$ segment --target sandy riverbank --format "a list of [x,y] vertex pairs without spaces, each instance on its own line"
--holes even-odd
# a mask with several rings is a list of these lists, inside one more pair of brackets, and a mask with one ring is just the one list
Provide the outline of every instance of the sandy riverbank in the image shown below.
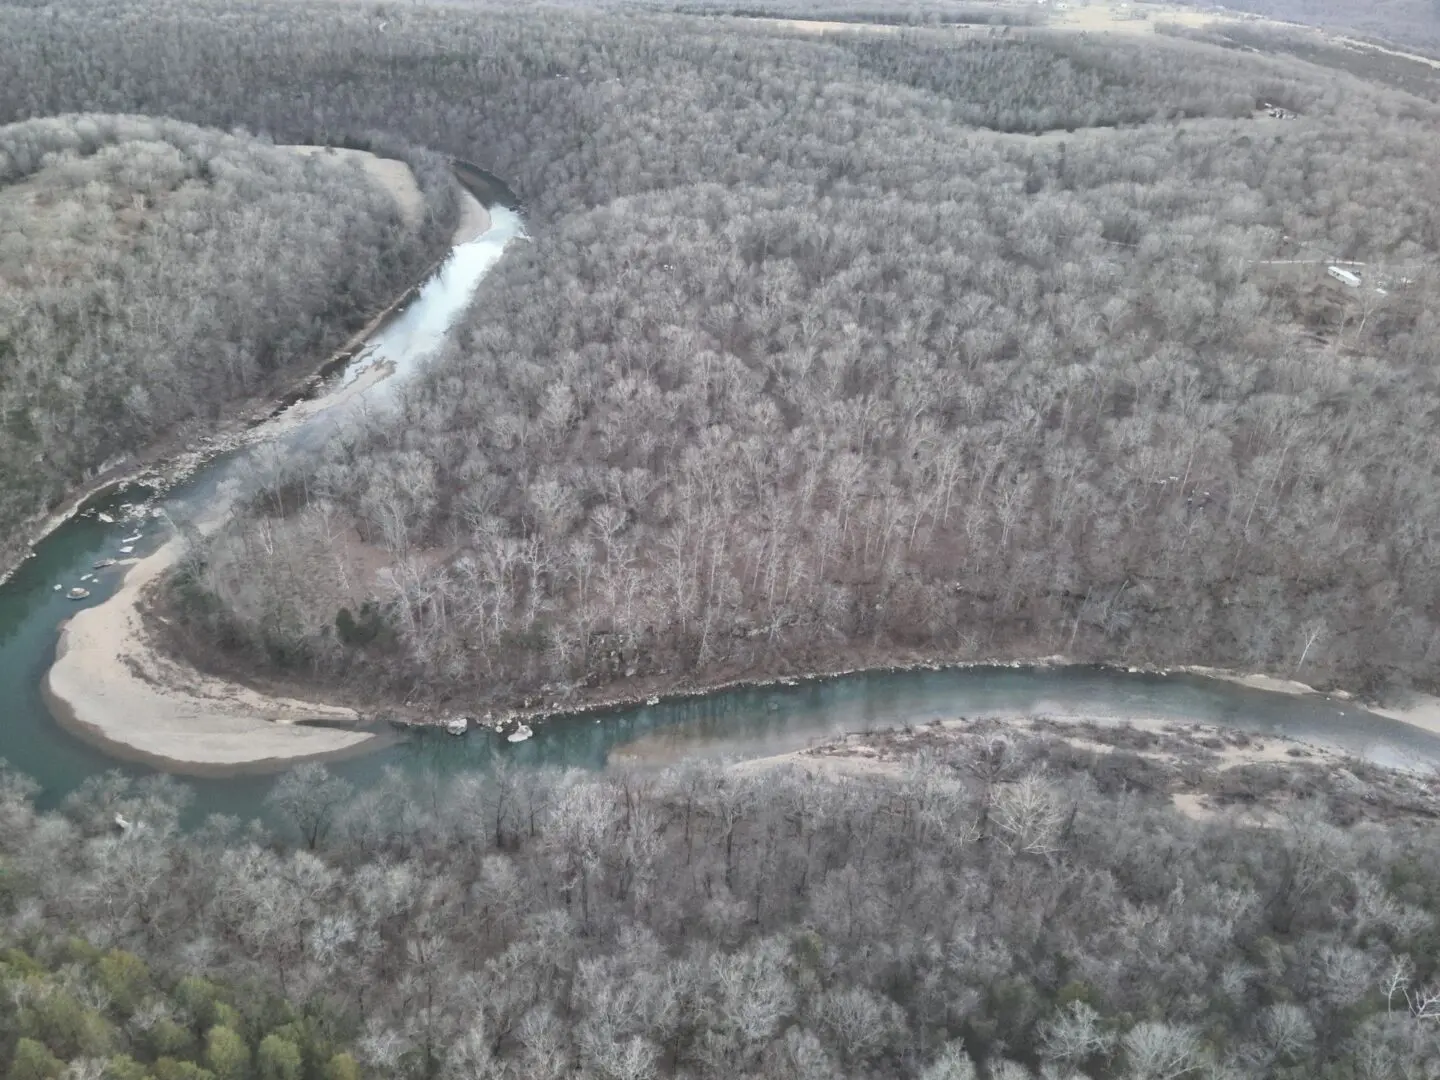
[[[1312,695],[1350,701],[1355,700],[1352,695],[1342,692],[1327,693],[1302,682],[1260,674],[1242,674],[1204,666],[1188,666],[1174,670],[1235,683],[1256,689],[1299,696]],[[1399,721],[1432,734],[1440,735],[1440,698],[1423,694],[1415,694],[1404,704],[1393,704],[1386,706],[1357,702],[1357,707],[1376,715]]]
[[[193,432],[175,431],[91,478],[84,486],[71,493],[59,507],[20,524],[24,537],[0,557],[0,586],[7,582],[21,563],[32,556],[34,547],[75,516],[89,502],[101,494],[134,483],[147,483],[160,472],[168,484],[184,477],[209,458],[241,441],[245,432],[264,420],[278,401],[289,400],[319,379],[313,374],[298,381],[288,393],[276,393],[261,400],[234,403],[232,416],[194,445]],[[365,152],[310,145],[293,145],[285,148],[305,156],[329,151],[360,164],[394,198],[405,220],[416,225],[424,211],[423,195],[408,165]],[[459,216],[451,246],[474,239],[491,226],[489,211],[464,189]],[[328,358],[321,371],[368,339],[412,294],[409,290],[374,315]],[[354,388],[355,393],[388,374],[383,370],[368,372],[364,383]],[[426,278],[443,262],[443,257],[425,270]]]
[[[342,729],[360,721],[354,709],[262,694],[242,685],[205,675],[159,650],[147,632],[142,614],[147,591],[181,558],[181,543],[173,537],[150,555],[129,565],[120,589],[105,602],[77,613],[63,627],[56,658],[42,685],[46,703],[56,721],[118,756],[140,759],[175,772],[201,775],[280,768],[300,759],[356,752],[378,740],[374,733]],[[325,398],[301,403],[251,432],[250,441],[262,440],[306,417],[341,404],[388,374],[390,366],[377,363],[362,378]],[[489,227],[489,216],[478,202],[466,194],[454,242],[458,244],[475,238]],[[211,528],[223,516],[224,506],[206,508]]]
[[[1310,764],[1342,765],[1349,759],[1338,749],[1315,743],[1275,736],[1254,735],[1222,727],[1155,718],[1116,719],[1111,717],[1079,715],[1056,717],[1047,715],[943,720],[921,726],[920,731],[967,734],[978,726],[1000,722],[1016,734],[1044,733],[1056,738],[1055,729],[1062,729],[1065,742],[1101,753],[1113,752],[1116,747],[1086,735],[1086,729],[1126,728],[1197,742],[1203,739],[1222,744],[1219,749],[1206,749],[1214,757],[1213,768],[1223,771],[1253,764],[1282,764],[1303,760]],[[837,774],[899,775],[914,753],[906,744],[915,737],[907,732],[879,731],[835,737],[805,748],[735,762],[731,767],[742,772],[759,772],[792,765],[809,770]],[[1176,758],[1172,751],[1146,751],[1140,755],[1171,762]]]
[[803,749],[734,762],[727,767],[742,776],[761,776],[775,769],[798,769],[823,779],[899,779],[918,764],[970,753],[1002,732],[1010,740],[1018,760],[1032,759],[1040,770],[1054,767],[1062,777],[1075,769],[1100,771],[1114,784],[1121,777],[1138,791],[1167,798],[1178,812],[1200,823],[1223,818],[1232,824],[1271,828],[1282,824],[1296,801],[1322,796],[1351,821],[1406,819],[1432,821],[1440,810],[1440,784],[1432,773],[1363,763],[1331,747],[1275,736],[1257,736],[1227,728],[1159,720],[1115,722],[1103,717],[1021,717],[940,721],[918,727],[839,736]]
[[301,726],[300,721],[357,722],[355,711],[283,698],[267,698],[247,688],[205,676],[160,654],[150,643],[141,614],[142,594],[179,558],[179,544],[172,540],[130,568],[119,591],[103,604],[78,612],[63,628],[55,662],[45,680],[46,699],[58,721],[80,732],[184,772],[184,765],[241,767],[345,751],[373,738],[370,733]]
[[1440,698],[1428,695],[1416,694],[1405,706],[1368,706],[1369,711],[1422,729],[1440,735]]

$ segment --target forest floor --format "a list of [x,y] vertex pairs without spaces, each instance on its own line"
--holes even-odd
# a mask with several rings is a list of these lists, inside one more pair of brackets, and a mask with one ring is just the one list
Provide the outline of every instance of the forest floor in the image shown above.
[[918,728],[848,735],[801,750],[734,763],[735,770],[755,775],[777,767],[793,767],[824,776],[899,776],[923,755],[943,759],[954,751],[1004,735],[1016,745],[1017,770],[1042,760],[1052,769],[1059,765],[1090,773],[1103,788],[1123,787],[1168,799],[1177,810],[1195,820],[1227,819],[1236,824],[1272,826],[1282,823],[1287,806],[1302,798],[1321,795],[1337,805],[1343,820],[1440,819],[1440,774],[1391,769],[1352,759],[1328,748],[1277,737],[1252,735],[1231,729],[1156,720],[1115,722],[1101,718],[1016,717],[1002,719],[940,721]]
[[[177,772],[199,775],[279,768],[298,759],[352,752],[376,738],[373,733],[342,729],[360,722],[357,711],[344,706],[316,704],[283,695],[268,694],[219,677],[204,674],[169,653],[146,626],[149,593],[182,556],[179,538],[171,538],[152,554],[129,564],[121,588],[105,602],[79,612],[63,626],[56,659],[43,685],[47,706],[58,723],[120,757],[135,758]],[[453,242],[472,239],[489,226],[488,214],[474,199],[466,198]],[[341,403],[363,388],[359,380],[327,398],[300,403],[310,415]],[[294,419],[283,413],[265,425],[249,425],[248,442],[266,437]],[[393,305],[353,338],[347,349],[359,344],[389,315]],[[386,370],[377,364],[365,385],[384,376]],[[222,516],[212,512],[210,527]]]

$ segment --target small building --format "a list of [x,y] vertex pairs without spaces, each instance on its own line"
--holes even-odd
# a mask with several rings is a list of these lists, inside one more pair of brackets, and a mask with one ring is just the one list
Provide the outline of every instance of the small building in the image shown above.
[[1328,267],[1329,275],[1346,286],[1352,288],[1359,288],[1361,284],[1361,278],[1356,274],[1337,266],[1332,265]]

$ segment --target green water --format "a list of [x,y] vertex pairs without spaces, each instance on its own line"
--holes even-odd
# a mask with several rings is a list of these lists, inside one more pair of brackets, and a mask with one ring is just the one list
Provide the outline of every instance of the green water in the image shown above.
[[[39,694],[43,677],[53,659],[60,622],[80,609],[97,604],[114,592],[120,582],[120,568],[94,570],[93,563],[103,558],[125,558],[119,551],[123,537],[134,535],[136,522],[102,523],[95,511],[116,514],[123,502],[145,500],[150,490],[138,487],[95,504],[87,514],[61,527],[39,546],[34,556],[20,565],[8,582],[0,586],[0,726],[0,759],[45,784],[47,805],[79,784],[86,775],[112,767],[114,763],[101,752],[61,729],[50,717]],[[162,534],[160,523],[147,518],[136,554],[153,549]],[[91,597],[79,602],[68,600],[65,594],[74,585],[90,589]],[[81,581],[85,574],[95,574],[94,580]]]
[[[1136,674],[1086,667],[1035,669],[1002,667],[862,674],[782,686],[735,690],[648,706],[548,721],[526,742],[513,745],[486,731],[458,737],[437,731],[401,735],[374,752],[331,764],[334,771],[363,786],[393,766],[419,777],[487,767],[500,758],[531,766],[603,768],[613,751],[641,740],[643,761],[665,763],[703,756],[759,756],[794,749],[842,732],[880,729],[949,717],[1018,714],[1160,717],[1216,724],[1342,746],[1358,756],[1390,764],[1440,763],[1440,738],[1334,700],[1267,693],[1201,677]],[[52,586],[68,588],[100,558],[117,555],[120,539],[135,532],[126,522],[104,525],[91,515],[62,526],[0,590],[0,685],[6,690],[0,756],[43,784],[42,805],[53,806],[88,776],[111,767],[142,775],[149,769],[112,760],[51,721],[37,689],[54,653],[58,624],[79,607],[105,599],[119,581],[115,570],[100,571],[89,599],[75,604]],[[273,778],[252,775],[190,781],[196,789],[195,817],[214,811],[255,817]],[[140,553],[159,542],[165,525],[148,521]],[[123,497],[101,507],[113,510]]]
[[[546,722],[527,743],[511,744],[485,731],[457,737],[437,731],[383,739],[374,751],[331,764],[334,771],[363,787],[393,766],[421,780],[507,760],[531,766],[603,768],[615,750],[635,744],[645,762],[666,763],[703,756],[759,756],[787,751],[842,732],[881,729],[949,717],[1028,714],[1157,717],[1221,725],[1340,746],[1358,756],[1394,765],[1440,764],[1440,738],[1336,700],[1280,695],[1196,677],[1135,674],[1094,668],[1027,669],[1005,667],[868,674],[747,690]],[[0,589],[0,757],[42,784],[41,806],[52,807],[90,776],[115,767],[140,776],[149,768],[118,762],[53,723],[40,696],[41,681],[54,656],[59,624],[79,608],[104,601],[119,586],[117,569],[92,570],[97,559],[122,557],[119,548],[136,530],[134,521],[102,522],[100,512],[120,519],[122,504],[144,502],[153,493],[136,487],[100,502],[50,536]],[[398,370],[390,385],[435,353],[483,274],[499,259],[506,243],[524,234],[517,216],[493,207],[494,228],[479,240],[462,246],[401,314],[376,335],[374,348],[360,364],[390,360]],[[219,458],[163,499],[166,514],[181,519],[212,506],[244,483],[244,452]],[[191,819],[215,812],[259,816],[272,776],[192,780],[196,793]],[[345,421],[339,407],[279,436],[276,443],[292,453],[303,453]],[[145,513],[135,555],[159,545],[170,525]],[[79,603],[65,599],[66,590],[82,583],[92,595]]]

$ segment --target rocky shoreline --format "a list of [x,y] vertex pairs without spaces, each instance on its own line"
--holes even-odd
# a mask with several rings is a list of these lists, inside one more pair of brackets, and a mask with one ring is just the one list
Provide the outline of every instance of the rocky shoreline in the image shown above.
[[[1353,700],[1355,696],[1343,690],[1324,691],[1300,682],[1257,673],[1243,673],[1201,665],[1165,667],[1079,661],[1061,654],[1031,658],[966,660],[923,659],[792,675],[734,679],[659,689],[653,685],[591,701],[570,703],[560,700],[537,704],[534,694],[515,707],[474,712],[448,710],[403,712],[397,709],[377,712],[375,720],[405,731],[444,729],[458,735],[474,729],[507,734],[519,725],[540,726],[545,723],[692,700],[731,691],[752,690],[832,681],[850,676],[989,669],[1044,670],[1062,667],[1083,667],[1099,671],[1160,676],[1183,674],[1229,682],[1275,693]],[[1424,707],[1412,710],[1390,709],[1383,714],[1433,733],[1440,733],[1440,726],[1420,720]]]
[[[262,693],[241,684],[205,675],[167,652],[145,623],[153,590],[182,555],[181,539],[171,536],[155,550],[127,564],[117,592],[97,605],[83,608],[65,623],[55,659],[40,688],[46,705],[57,722],[117,756],[139,759],[171,772],[208,775],[247,771],[274,771],[302,759],[352,753],[385,740],[381,734],[367,729],[355,709],[318,703],[299,697]],[[224,432],[201,441],[138,475],[146,484],[143,508],[221,453],[268,438],[287,425],[306,421],[344,402],[387,375],[394,365],[381,361],[367,365],[361,374],[322,396],[278,410],[268,401],[261,412],[231,423]],[[413,290],[409,288],[321,367],[332,369],[338,357],[354,355]],[[454,244],[468,243],[489,221],[484,209],[467,194]],[[219,523],[225,500],[212,498],[198,527],[204,533]],[[306,377],[309,385],[330,390],[331,383],[319,372]],[[100,511],[83,502],[77,512]]]
[[[67,522],[93,508],[95,504],[136,487],[152,489],[151,501],[185,480],[214,458],[247,445],[252,439],[252,433],[298,403],[316,397],[328,381],[364,351],[369,338],[416,293],[450,255],[451,247],[447,246],[407,288],[372,315],[316,368],[292,379],[278,391],[232,405],[228,416],[217,425],[206,423],[209,433],[196,436],[196,423],[187,424],[140,451],[98,471],[59,505],[20,524],[21,537],[10,552],[0,551],[0,586],[10,579],[19,565],[35,555],[34,548]],[[489,225],[482,206],[479,214],[467,214],[464,207],[456,229],[473,234]]]

